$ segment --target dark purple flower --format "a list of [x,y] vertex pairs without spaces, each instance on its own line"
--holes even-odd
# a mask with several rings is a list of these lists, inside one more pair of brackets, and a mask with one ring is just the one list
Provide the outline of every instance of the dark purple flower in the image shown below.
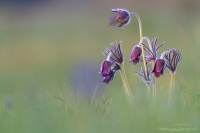
[[104,77],[103,82],[107,83],[107,85],[110,81],[114,81],[113,80],[115,73],[114,71],[110,71],[107,76]]
[[131,19],[131,16],[129,12],[127,10],[123,9],[111,9],[112,13],[110,19],[109,27],[110,26],[115,26],[120,28],[124,28],[122,27],[126,25],[130,22]]
[[111,67],[112,63],[109,61],[104,60],[102,63],[101,70],[101,72],[100,72],[104,78],[105,77],[109,74],[110,70],[111,72]]
[[164,59],[166,63],[166,67],[170,70],[170,72],[174,73],[176,70],[177,66],[179,62],[182,58],[181,56],[181,52],[178,50],[174,49],[170,49],[169,51],[162,52],[164,53],[161,55]]
[[108,58],[102,62],[101,69],[100,73],[101,73],[104,78],[103,82],[108,83],[111,81],[113,81],[114,76],[117,70],[120,70],[120,64],[123,64],[123,55],[121,49],[121,41],[117,46],[116,44],[118,43],[114,42],[116,43],[111,43],[111,45],[110,49],[106,48],[105,52],[103,54]]
[[141,61],[141,57],[142,51],[141,47],[138,45],[134,46],[134,48],[132,50],[132,51],[129,62],[133,62],[134,66],[135,65]]
[[165,60],[161,59],[156,59],[156,60],[152,73],[154,73],[155,77],[159,78],[161,74],[163,75],[164,74],[165,64]]
[[105,60],[104,60],[101,66],[101,71],[100,72],[104,78],[103,82],[108,83],[111,81],[113,81],[114,76],[116,71],[120,69],[120,67],[117,63],[113,63],[112,65],[112,62]]

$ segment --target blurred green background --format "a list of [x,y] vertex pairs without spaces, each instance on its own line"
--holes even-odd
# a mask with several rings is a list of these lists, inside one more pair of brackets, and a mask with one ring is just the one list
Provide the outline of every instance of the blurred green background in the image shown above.
[[[1,0],[0,3],[0,132],[4,133],[15,132],[23,133],[32,132],[86,132],[84,133],[93,132],[160,132],[157,127],[163,127],[178,123],[196,125],[200,128],[199,122],[200,114],[200,52],[200,0],[125,0],[121,1],[117,0],[42,0],[9,0],[11,1]],[[162,78],[157,79],[158,97],[158,105],[151,115],[146,107],[145,96],[146,90],[145,86],[142,82],[134,73],[134,71],[140,71],[141,64],[136,66],[128,62],[132,48],[139,42],[138,24],[136,18],[132,17],[131,23],[122,29],[108,26],[110,14],[112,8],[123,8],[138,13],[141,18],[143,26],[143,34],[151,39],[158,36],[158,44],[165,42],[164,46],[159,49],[159,55],[164,51],[170,48],[179,48],[182,52],[183,58],[178,67],[176,75],[175,90],[177,91],[175,100],[177,104],[167,108],[167,99],[170,80],[170,75],[167,70]],[[122,41],[122,45],[125,61],[125,66],[128,79],[139,109],[139,114],[130,107],[126,101],[119,73],[116,74],[114,82],[107,85],[102,82],[102,76],[99,74],[101,62],[106,58],[101,53],[114,41]],[[109,98],[113,100],[109,105],[110,110],[106,114],[97,112],[96,105],[90,106],[91,98],[95,90],[96,86],[98,86],[96,98],[94,98],[96,103],[101,102],[101,98],[106,95],[113,89],[111,96]],[[65,96],[73,101],[69,102],[75,111],[75,113],[69,114],[70,107],[65,105],[57,98],[62,96],[62,89]],[[75,95],[81,95],[78,103],[69,96],[68,88],[73,91]],[[187,102],[183,103],[184,97]],[[84,100],[80,100],[82,96]]]

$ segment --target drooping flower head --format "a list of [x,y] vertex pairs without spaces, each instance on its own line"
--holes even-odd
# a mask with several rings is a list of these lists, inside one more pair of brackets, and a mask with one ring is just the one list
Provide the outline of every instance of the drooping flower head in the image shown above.
[[134,66],[135,65],[141,61],[142,60],[141,53],[142,55],[142,50],[140,45],[137,45],[133,47],[129,62],[133,62]]
[[130,11],[128,11],[124,9],[111,9],[112,13],[110,19],[109,27],[110,26],[115,26],[121,28],[123,28],[123,26],[127,25],[127,23],[128,25],[131,19],[131,16],[129,12]]
[[141,68],[141,74],[140,74],[136,72],[135,73],[137,76],[141,78],[143,82],[147,85],[151,84],[152,80],[152,78],[151,78],[149,69],[147,66],[147,74],[146,76],[145,72],[143,68]]
[[147,47],[146,45],[142,44],[144,47],[145,52],[148,54],[145,58],[147,62],[148,63],[150,63],[153,59],[155,61],[158,57],[157,56],[157,52],[159,48],[163,45],[164,45],[164,42],[158,46],[156,48],[157,37],[154,37],[151,42],[151,48]]
[[171,71],[169,72],[175,73],[176,71],[177,66],[180,60],[182,59],[180,50],[172,49],[168,50],[170,51],[165,52],[165,54],[163,54],[164,58],[166,61],[166,67]]
[[114,76],[117,70],[120,70],[120,64],[123,64],[123,55],[121,49],[121,41],[117,46],[117,42],[113,42],[115,43],[111,43],[110,49],[106,48],[105,52],[103,54],[108,58],[102,62],[101,69],[100,73],[101,73],[104,78],[103,82],[108,83],[111,81],[113,81]]
[[105,60],[102,62],[101,71],[102,72],[100,72],[104,78],[103,82],[108,83],[111,81],[113,81],[114,76],[116,71],[120,69],[120,66],[119,65],[114,63],[113,65],[112,62]]
[[152,71],[153,74],[154,72],[155,77],[159,78],[160,76],[164,74],[165,64],[165,60],[161,59],[156,59],[154,67]]

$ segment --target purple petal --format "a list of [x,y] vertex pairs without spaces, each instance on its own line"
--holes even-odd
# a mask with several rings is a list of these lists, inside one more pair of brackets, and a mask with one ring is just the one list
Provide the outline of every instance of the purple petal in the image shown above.
[[159,78],[161,74],[160,72],[155,71],[154,73],[155,77]]
[[156,64],[156,70],[157,72],[161,72],[164,68],[165,64],[165,61],[162,59],[157,59],[156,62],[155,66]]
[[142,51],[140,47],[139,46],[135,46],[132,51],[130,58],[130,62],[134,62],[132,63],[137,64],[139,61],[139,56],[141,55]]
[[102,62],[101,69],[100,73],[101,73],[103,77],[105,77],[109,74],[110,70],[110,68],[112,64],[110,61],[105,60]]
[[122,28],[124,27],[122,26],[129,24],[130,20],[129,18],[125,19],[124,18],[123,22],[119,23],[117,26],[117,27]]
[[162,73],[163,76],[164,72],[165,62],[163,59],[157,59],[153,69],[152,73],[154,73],[155,77],[159,78]]
[[110,71],[108,75],[104,78],[103,83],[104,81],[107,85],[110,81],[113,81],[114,76],[115,72],[111,71]]
[[156,71],[156,66],[155,64],[152,72],[153,74],[154,72],[155,77],[159,78],[161,74],[161,73]]
[[112,10],[112,14],[111,14],[109,26],[115,26],[121,28],[123,28],[123,26],[128,24],[129,23],[131,18],[130,14],[127,10],[123,9],[110,9]]
[[132,61],[135,66],[138,62],[139,63],[140,60],[137,58],[136,59]]

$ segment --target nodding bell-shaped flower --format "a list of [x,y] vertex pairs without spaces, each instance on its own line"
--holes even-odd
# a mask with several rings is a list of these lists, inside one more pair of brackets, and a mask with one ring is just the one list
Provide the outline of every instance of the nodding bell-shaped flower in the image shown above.
[[100,73],[101,73],[104,78],[103,82],[107,83],[107,84],[111,81],[113,81],[114,77],[115,74],[117,70],[120,70],[120,64],[123,64],[123,55],[121,49],[121,41],[117,46],[117,42],[113,42],[115,43],[111,43],[111,45],[110,49],[106,48],[105,52],[103,54],[108,58],[102,62],[101,69]]
[[142,60],[141,53],[142,55],[142,50],[140,45],[137,45],[135,46],[134,47],[132,50],[132,51],[129,62],[133,62],[134,65],[136,65],[136,64],[141,62]]
[[183,57],[181,57],[181,53],[180,50],[172,49],[171,49],[168,51],[163,52],[163,54],[162,55],[166,63],[166,67],[170,70],[171,73],[175,73],[176,71],[177,66],[179,62]]
[[161,74],[162,76],[164,74],[165,64],[165,60],[161,59],[156,59],[154,67],[152,71],[153,74],[154,72],[155,77],[159,78]]
[[101,73],[103,77],[105,77],[110,73],[111,69],[111,67],[112,63],[109,61],[104,60],[102,63],[101,70],[101,72],[99,73]]
[[123,26],[127,25],[127,23],[128,25],[131,19],[131,16],[129,12],[130,11],[128,11],[124,9],[111,9],[112,13],[110,17],[110,21],[109,26],[115,26],[121,28],[123,28]]
[[158,46],[156,48],[157,37],[154,37],[152,40],[150,46],[151,44],[151,48],[148,48],[146,45],[142,44],[144,47],[145,52],[149,55],[145,56],[145,58],[148,64],[149,63],[153,60],[155,61],[158,57],[157,56],[157,52],[160,47],[164,45],[164,42]]
[[101,69],[101,71],[100,72],[104,78],[103,82],[108,83],[111,81],[113,81],[114,76],[116,71],[120,69],[120,66],[118,64],[114,63],[112,65],[112,62],[105,60],[102,62]]
[[143,68],[141,68],[141,74],[137,73],[136,71],[135,73],[136,75],[141,78],[143,82],[147,85],[150,85],[152,82],[152,78],[151,78],[149,69],[147,66],[147,74],[146,76],[145,72]]

